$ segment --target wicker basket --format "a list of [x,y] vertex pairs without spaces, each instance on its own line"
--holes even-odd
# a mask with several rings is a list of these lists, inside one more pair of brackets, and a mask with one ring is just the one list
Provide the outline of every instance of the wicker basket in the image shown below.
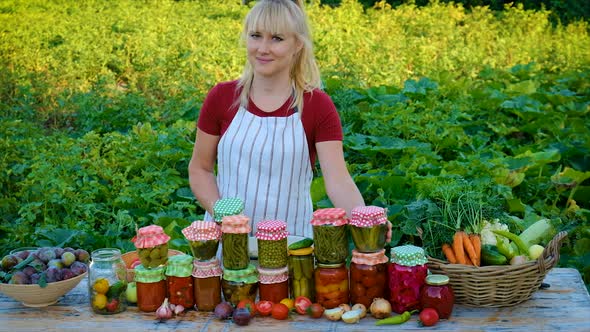
[[455,303],[468,306],[483,307],[506,307],[516,305],[530,299],[532,295],[540,286],[548,271],[554,267],[559,261],[559,251],[563,240],[567,236],[567,232],[559,232],[548,244],[540,257],[536,260],[517,265],[504,265],[476,267],[459,264],[452,264],[433,258],[429,258],[428,267],[433,274],[443,274],[448,276],[455,295]]

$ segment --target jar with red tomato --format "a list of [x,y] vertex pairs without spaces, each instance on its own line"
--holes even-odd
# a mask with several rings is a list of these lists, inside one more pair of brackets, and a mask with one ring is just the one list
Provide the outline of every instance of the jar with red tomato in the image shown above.
[[167,289],[165,271],[165,267],[158,267],[150,269],[145,268],[143,265],[139,265],[134,268],[137,293],[137,305],[139,310],[145,312],[155,312],[164,301],[167,296]]
[[421,305],[422,309],[427,308],[432,308],[436,310],[440,319],[447,319],[451,316],[454,304],[454,294],[452,288],[449,283],[449,276],[433,274],[426,277],[426,285],[422,288],[421,295]]
[[391,248],[391,263],[388,267],[389,277],[389,299],[392,306],[392,311],[400,314],[406,311],[416,310],[420,308],[420,298],[421,290],[424,285],[428,270],[426,264],[427,260],[423,249],[419,247],[411,245],[406,245]]
[[349,253],[347,231],[346,225],[348,224],[348,220],[346,216],[346,211],[341,208],[327,208],[323,209],[319,209],[313,212],[313,218],[311,222],[313,228],[314,250],[316,259],[318,263],[327,264],[337,264],[345,262]]
[[169,258],[165,274],[166,274],[167,290],[169,298],[169,303],[177,305],[181,305],[185,308],[191,308],[194,304],[194,287],[192,275],[193,265],[193,258],[191,255],[176,255]]
[[288,269],[285,265],[285,267],[276,269],[267,269],[259,267],[258,269],[259,277],[259,299],[270,301],[274,303],[278,303],[282,300],[289,297],[288,276],[289,278]]
[[216,257],[208,261],[200,261],[196,259],[193,262],[193,270],[192,274],[194,283],[194,289],[195,305],[199,311],[213,311],[217,305],[221,302],[221,280],[222,270],[219,261]]
[[355,248],[352,252],[352,258],[350,266],[350,299],[352,304],[360,303],[369,308],[374,298],[385,298],[387,289],[387,265],[388,259],[385,254],[385,248],[375,253],[360,253]]
[[318,263],[318,265],[314,272],[316,302],[318,303],[327,309],[335,308],[341,304],[349,304],[349,275],[345,263],[333,264],[324,264]]

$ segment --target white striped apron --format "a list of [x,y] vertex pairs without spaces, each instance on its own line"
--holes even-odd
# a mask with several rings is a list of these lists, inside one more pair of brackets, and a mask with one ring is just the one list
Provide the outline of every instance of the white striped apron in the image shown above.
[[[247,111],[244,107],[240,107],[230,125],[220,140],[217,153],[217,184],[222,198],[237,197],[244,201],[244,215],[251,218],[252,236],[256,230],[256,225],[259,221],[272,219],[285,221],[290,235],[313,237],[311,223],[313,210],[310,189],[313,176],[310,161],[307,139],[298,111],[287,117],[259,117]],[[207,213],[205,220],[211,220],[211,216]]]

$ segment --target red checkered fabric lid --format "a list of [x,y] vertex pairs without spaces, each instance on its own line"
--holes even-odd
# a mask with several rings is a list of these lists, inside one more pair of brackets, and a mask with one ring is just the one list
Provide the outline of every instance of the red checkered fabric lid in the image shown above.
[[362,253],[355,249],[352,249],[352,257],[351,261],[356,264],[369,265],[375,265],[380,264],[387,263],[389,260],[385,254],[385,249],[372,253]]
[[155,225],[150,225],[138,229],[137,234],[132,240],[136,248],[150,248],[166,243],[170,240],[170,236],[166,234],[161,226]]
[[222,234],[220,226],[216,222],[212,221],[199,221],[201,220],[193,222],[187,227],[182,230],[182,232],[186,239],[190,241],[198,241],[219,240]]
[[361,227],[370,227],[376,225],[383,224],[387,222],[386,210],[384,208],[375,206],[362,206],[356,207],[351,211],[351,216],[350,224],[354,226]]
[[286,238],[289,234],[287,230],[286,231],[287,226],[286,222],[278,220],[267,220],[257,223],[257,231],[255,235],[257,239],[262,240],[280,240]]
[[280,283],[288,280],[288,267],[281,268],[275,269],[265,269],[259,267],[258,270],[259,275],[258,278],[260,283],[265,284],[271,284]]
[[249,223],[250,219],[249,217],[242,215],[234,215],[230,216],[224,216],[222,219],[222,223],[221,227],[222,233],[249,233],[251,230]]
[[193,268],[192,275],[196,278],[201,278],[218,277],[222,275],[222,270],[218,259],[216,257],[208,261],[200,261],[195,259],[193,262]]
[[319,209],[313,212],[313,218],[310,223],[314,226],[326,225],[341,226],[347,224],[348,221],[346,217],[346,211],[341,208],[326,208],[322,209]]

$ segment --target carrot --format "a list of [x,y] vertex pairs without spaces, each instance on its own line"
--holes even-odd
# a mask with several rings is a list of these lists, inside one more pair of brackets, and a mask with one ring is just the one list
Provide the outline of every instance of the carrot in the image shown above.
[[454,253],[452,248],[448,243],[444,243],[442,246],[442,250],[449,263],[454,264],[458,263]]
[[457,231],[454,235],[453,237],[453,241],[452,245],[455,256],[458,264],[467,264],[467,261],[465,255],[463,244],[463,238],[462,234],[466,234],[465,233],[461,231]]
[[472,265],[477,266],[477,255],[474,247],[467,234],[463,232],[462,232],[461,236],[463,240],[463,246],[467,255],[470,260],[472,264]]
[[468,236],[470,240],[473,245],[477,258],[476,266],[480,266],[481,264],[481,239],[479,234],[477,234],[473,233]]

